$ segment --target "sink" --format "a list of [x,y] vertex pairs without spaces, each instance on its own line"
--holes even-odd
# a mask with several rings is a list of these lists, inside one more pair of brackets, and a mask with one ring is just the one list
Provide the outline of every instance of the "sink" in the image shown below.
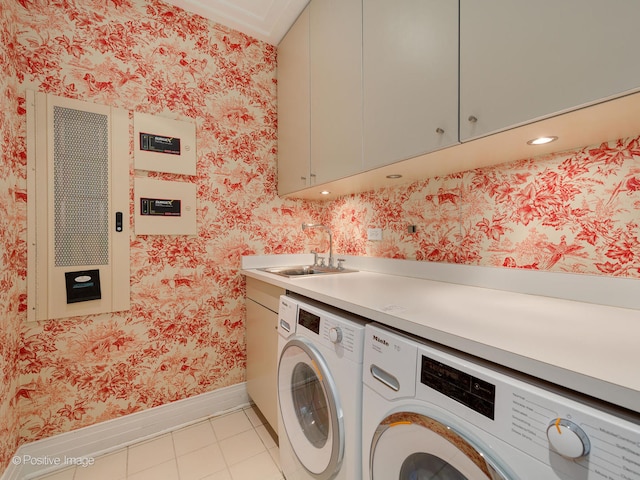
[[325,267],[309,265],[303,266],[291,266],[273,267],[259,268],[258,270],[286,277],[297,277],[313,275],[321,275],[345,273],[355,272],[358,270],[344,269],[345,268],[340,269],[333,267]]

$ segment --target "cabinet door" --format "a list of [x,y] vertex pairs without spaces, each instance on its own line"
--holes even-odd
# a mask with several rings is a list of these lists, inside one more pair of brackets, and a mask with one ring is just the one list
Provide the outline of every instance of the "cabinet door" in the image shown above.
[[[637,60],[637,47],[640,43],[640,30],[637,25],[640,14],[640,3],[636,0],[460,0],[460,139],[464,141],[583,106],[636,89],[640,86],[640,64]],[[469,117],[475,117],[477,122],[469,121]]]
[[309,77],[309,8],[307,7],[302,13],[278,46],[277,87],[278,109],[278,191],[280,195],[304,189],[310,185],[310,116]]
[[363,77],[364,167],[368,169],[413,157],[458,143],[458,2],[436,0],[363,0]]
[[277,355],[277,330],[278,314],[270,310],[250,299],[247,299],[246,306],[247,311],[246,338],[247,359],[246,366],[247,388],[248,393],[273,429],[277,432]]
[[310,12],[311,143],[311,170],[316,183],[323,183],[359,172],[362,168],[362,9],[361,0],[314,0],[309,4]]

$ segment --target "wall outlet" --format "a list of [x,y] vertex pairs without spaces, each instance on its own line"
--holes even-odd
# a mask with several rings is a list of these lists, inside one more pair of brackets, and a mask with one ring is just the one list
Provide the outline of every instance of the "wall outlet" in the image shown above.
[[382,228],[369,228],[367,231],[367,239],[370,241],[381,241],[382,239]]

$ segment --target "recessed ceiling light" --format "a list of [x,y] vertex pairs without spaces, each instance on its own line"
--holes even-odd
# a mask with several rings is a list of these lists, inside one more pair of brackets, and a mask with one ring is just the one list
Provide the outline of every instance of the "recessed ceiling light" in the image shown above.
[[391,179],[397,179],[402,178],[402,175],[398,174],[389,174],[391,175],[387,175],[386,178]]
[[328,195],[332,192],[325,190],[320,192],[322,196],[323,195]]
[[539,137],[528,141],[527,144],[532,145],[543,145],[557,140],[559,138],[556,136],[542,136],[544,137]]

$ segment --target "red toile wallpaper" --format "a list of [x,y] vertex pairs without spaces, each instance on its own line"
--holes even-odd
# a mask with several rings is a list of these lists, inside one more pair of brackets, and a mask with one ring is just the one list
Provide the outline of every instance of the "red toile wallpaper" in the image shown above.
[[[337,253],[608,275],[640,277],[640,138],[630,138],[568,152],[346,197],[325,204],[279,199],[276,193],[276,48],[154,0],[52,2],[0,0],[0,56],[4,75],[0,77],[0,132],[3,144],[0,168],[0,362],[0,470],[4,469],[19,444],[244,381],[244,282],[238,271],[242,254],[306,253],[313,247],[327,248],[323,232],[301,232],[302,221],[328,221],[334,232]],[[162,176],[167,179],[194,182],[198,190],[198,236],[131,236],[131,312],[34,323],[26,323],[26,141],[25,88],[195,122],[197,126],[198,156],[197,177]],[[366,241],[366,229],[383,227],[382,242]],[[417,233],[407,234],[407,225],[417,225]]]
[[[629,138],[545,157],[524,160],[416,183],[407,186],[341,198],[331,206],[334,227],[338,233],[338,250],[345,254],[519,268],[640,278],[640,138]],[[366,241],[366,229],[372,227],[383,227],[383,242]],[[417,225],[417,231],[414,235],[407,232],[408,225]]]
[[[259,253],[284,253],[308,250],[309,235],[300,231],[302,221],[319,221],[320,205],[278,199],[276,192],[276,48],[155,0],[52,2],[2,0],[2,60],[15,62],[12,75],[0,79],[1,96],[0,125],[3,136],[0,195],[3,259],[1,266],[0,369],[4,378],[0,387],[0,470],[4,469],[17,445],[243,381],[245,373],[244,322],[244,279],[239,273],[241,255]],[[26,235],[25,88],[195,122],[197,126],[198,159],[196,177],[163,176],[167,179],[197,183],[198,193],[198,236],[131,236],[131,311],[35,323],[26,323]]]
[[16,26],[12,22],[11,12],[2,5],[0,9],[0,63],[2,70],[0,77],[0,139],[2,143],[0,150],[0,473],[4,470],[10,457],[18,446],[19,430],[19,417],[14,396],[19,383],[19,354],[21,346],[20,331],[25,317],[24,304],[26,292],[26,225],[24,221],[26,210],[24,183],[26,163],[26,155],[24,143],[16,139],[22,134],[21,117],[24,113],[24,104],[18,92],[17,63],[13,47],[16,41]]

